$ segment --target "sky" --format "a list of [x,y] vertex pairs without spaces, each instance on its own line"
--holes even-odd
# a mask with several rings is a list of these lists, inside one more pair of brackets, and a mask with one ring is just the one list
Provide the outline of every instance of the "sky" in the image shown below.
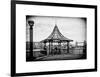
[[84,42],[82,41],[86,40],[86,18],[71,17],[61,17],[47,16],[26,16],[26,41],[29,41],[29,28],[28,21],[30,20],[34,21],[33,32],[33,40],[34,42],[38,42],[45,39],[50,35],[53,30],[55,25],[57,25],[59,30],[62,34],[64,36],[69,39],[73,40],[73,43],[77,42],[75,41],[80,42]]

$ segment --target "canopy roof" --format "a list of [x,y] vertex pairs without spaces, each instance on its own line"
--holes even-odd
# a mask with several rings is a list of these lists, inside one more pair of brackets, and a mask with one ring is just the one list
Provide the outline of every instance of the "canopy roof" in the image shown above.
[[57,26],[55,24],[55,26],[52,33],[49,35],[49,37],[41,41],[42,42],[46,42],[51,40],[54,41],[56,40],[61,41],[74,41],[72,40],[71,40],[63,36],[60,32]]

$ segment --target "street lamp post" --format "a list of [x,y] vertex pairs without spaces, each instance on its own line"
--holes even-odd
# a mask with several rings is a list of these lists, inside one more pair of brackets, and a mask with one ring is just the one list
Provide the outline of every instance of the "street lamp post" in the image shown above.
[[30,27],[30,59],[33,59],[33,31],[34,21],[28,21],[28,23]]

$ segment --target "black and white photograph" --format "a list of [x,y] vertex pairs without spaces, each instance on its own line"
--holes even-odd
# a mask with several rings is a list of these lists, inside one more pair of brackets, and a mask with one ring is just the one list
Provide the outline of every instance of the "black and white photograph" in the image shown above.
[[79,17],[68,17],[46,16],[40,16],[30,15],[26,15],[26,62],[39,61],[44,61],[61,60],[71,60],[86,59],[87,54],[87,36],[86,38],[87,30],[87,18]]
[[96,39],[97,35],[96,30],[97,32],[97,6],[87,5],[70,4],[56,3],[41,2],[25,1],[14,1],[16,2],[12,2],[12,9],[11,14],[12,12],[11,31],[11,75],[14,76],[20,76],[37,75],[56,74],[64,73],[68,73],[85,72],[96,71],[97,69],[96,62],[97,64],[97,43]]

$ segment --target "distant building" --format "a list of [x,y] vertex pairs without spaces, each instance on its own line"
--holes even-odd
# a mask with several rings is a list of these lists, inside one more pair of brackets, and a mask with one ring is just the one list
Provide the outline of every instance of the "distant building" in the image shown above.
[[33,42],[33,49],[43,49],[44,45],[43,43],[37,42]]

